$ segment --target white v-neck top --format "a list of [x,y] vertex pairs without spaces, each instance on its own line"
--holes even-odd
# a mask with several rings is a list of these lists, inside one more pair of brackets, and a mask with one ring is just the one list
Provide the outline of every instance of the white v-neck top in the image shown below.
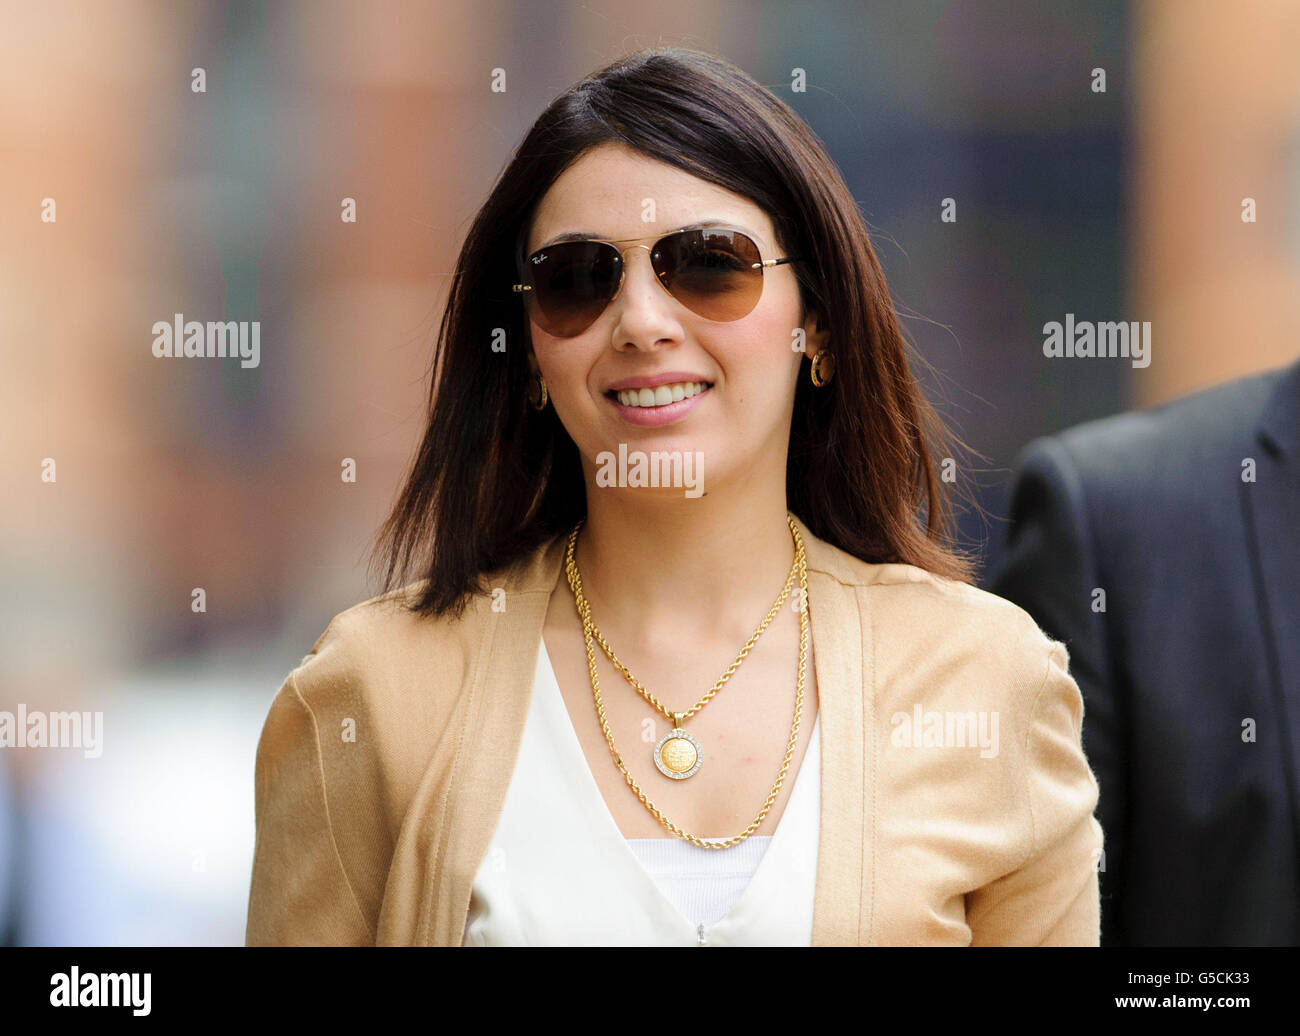
[[[625,839],[609,811],[589,767],[565,705],[543,639],[518,757],[491,843],[475,876],[463,946],[773,946],[810,945],[820,824],[820,715],[776,831],[770,836],[754,835],[728,850],[706,850],[678,838]],[[718,840],[735,834],[725,832],[701,837]]]
[[698,934],[701,926],[707,929],[723,919],[733,908],[756,871],[773,836],[752,835],[744,841],[723,851],[707,852],[683,839],[671,837],[626,838],[625,842],[663,893],[682,915],[696,924]]

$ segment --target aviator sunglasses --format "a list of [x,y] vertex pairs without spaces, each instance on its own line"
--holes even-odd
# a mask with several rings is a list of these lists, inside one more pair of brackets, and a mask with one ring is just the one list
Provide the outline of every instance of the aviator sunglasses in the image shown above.
[[[740,231],[718,228],[680,230],[662,237],[652,246],[630,245],[649,249],[655,274],[666,291],[686,308],[708,320],[726,322],[741,319],[755,308],[763,292],[763,268],[798,261],[798,256],[763,260],[756,242]],[[533,252],[524,262],[523,282],[512,285],[513,291],[523,294],[530,318],[550,336],[572,338],[586,331],[620,292],[625,272],[624,252],[613,242],[601,240],[561,241]]]

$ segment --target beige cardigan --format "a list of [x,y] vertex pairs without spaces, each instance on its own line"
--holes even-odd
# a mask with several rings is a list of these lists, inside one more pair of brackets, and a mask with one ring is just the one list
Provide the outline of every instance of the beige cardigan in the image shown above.
[[[868,564],[817,538],[796,518],[807,552],[809,610],[822,728],[820,837],[814,909],[813,945],[1099,945],[1097,784],[1081,750],[1082,700],[1062,645],[1048,639],[1025,612],[996,596],[904,564]],[[461,619],[419,619],[399,606],[418,583],[337,614],[274,698],[257,750],[255,780],[256,838],[246,932],[248,945],[461,945],[473,882],[499,818],[521,740],[548,601],[561,576],[565,536],[557,536],[529,557],[490,576],[485,585],[504,589],[504,608],[476,595]],[[922,744],[921,733],[955,713],[997,722],[997,752],[958,742],[954,726],[939,744]],[[919,715],[923,722],[910,745],[905,734]]]

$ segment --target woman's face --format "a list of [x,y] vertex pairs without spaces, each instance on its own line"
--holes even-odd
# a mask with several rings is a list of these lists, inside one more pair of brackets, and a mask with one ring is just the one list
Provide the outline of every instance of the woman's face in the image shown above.
[[[801,353],[794,348],[796,328],[805,326],[807,355],[812,356],[821,340],[813,314],[804,326],[796,277],[791,263],[763,269],[762,296],[750,314],[729,323],[702,318],[672,297],[655,277],[648,249],[628,245],[647,245],[685,225],[712,219],[751,236],[765,259],[783,257],[767,214],[747,199],[619,144],[604,144],[585,153],[559,177],[540,202],[524,248],[527,256],[561,234],[579,232],[626,247],[622,290],[587,330],[572,338],[555,338],[530,322],[535,371],[539,367],[558,416],[578,447],[589,487],[593,486],[596,458],[605,450],[617,457],[621,443],[629,451],[688,451],[702,456],[705,493],[738,479],[777,478],[783,494],[786,453]],[[610,387],[630,380],[657,379],[668,372],[675,382],[707,382],[709,386],[679,417],[623,406],[610,397]],[[642,492],[681,494],[681,488],[650,488]],[[654,212],[654,222],[642,221],[645,212]]]

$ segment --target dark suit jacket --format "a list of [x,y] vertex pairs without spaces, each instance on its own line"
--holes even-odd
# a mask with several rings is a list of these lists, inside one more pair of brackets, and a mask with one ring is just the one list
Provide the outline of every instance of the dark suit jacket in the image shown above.
[[[1083,746],[1100,784],[1099,819],[1104,830],[1101,945],[1292,945],[1300,943],[1300,374],[1299,364],[1211,389],[1160,408],[1094,421],[1031,443],[1020,460],[1006,561],[990,588],[1029,611],[1049,635],[1066,643],[1085,704]],[[1243,480],[1247,459],[1254,461],[1254,482]]]

